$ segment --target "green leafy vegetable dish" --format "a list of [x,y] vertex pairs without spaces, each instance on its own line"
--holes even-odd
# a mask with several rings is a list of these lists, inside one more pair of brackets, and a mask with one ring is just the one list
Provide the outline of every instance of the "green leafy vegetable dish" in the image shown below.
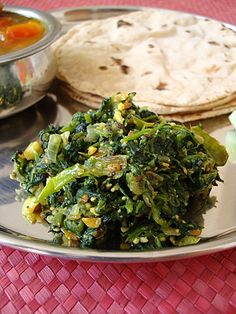
[[83,248],[114,249],[157,249],[167,247],[194,244],[198,242],[202,227],[193,223],[189,217],[190,210],[198,210],[204,206],[213,185],[221,181],[217,167],[225,164],[228,156],[224,147],[199,126],[189,129],[183,125],[167,122],[147,109],[136,107],[133,101],[135,93],[119,94],[104,99],[99,110],[85,113],[77,112],[69,123],[63,126],[51,125],[39,133],[39,140],[32,143],[22,152],[16,152],[13,157],[14,169],[11,178],[19,180],[21,191],[26,197],[22,210],[23,215],[32,223],[46,221],[56,243]]

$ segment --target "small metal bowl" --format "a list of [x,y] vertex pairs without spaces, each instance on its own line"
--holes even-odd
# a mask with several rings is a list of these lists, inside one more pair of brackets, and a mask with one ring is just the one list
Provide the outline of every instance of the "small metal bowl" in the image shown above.
[[[0,56],[0,120],[23,110],[34,104],[44,97],[54,78],[56,73],[56,67],[52,51],[50,46],[60,34],[61,26],[57,19],[48,13],[29,8],[19,7],[10,7],[4,6],[4,11],[16,13],[37,19],[42,22],[45,28],[45,34],[42,39],[31,45],[23,49],[8,53],[4,55]],[[8,96],[6,101],[5,92]]]

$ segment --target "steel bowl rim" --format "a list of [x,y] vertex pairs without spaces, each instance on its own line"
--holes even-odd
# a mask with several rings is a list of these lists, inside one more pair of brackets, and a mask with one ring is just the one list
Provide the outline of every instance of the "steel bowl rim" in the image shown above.
[[59,22],[54,16],[47,12],[34,9],[26,7],[16,6],[4,6],[4,11],[12,12],[21,14],[27,16],[31,16],[43,22],[46,26],[46,33],[44,37],[35,43],[25,48],[5,54],[5,55],[0,56],[0,64],[6,63],[22,59],[35,54],[43,50],[49,46],[59,37],[61,28],[61,24]]

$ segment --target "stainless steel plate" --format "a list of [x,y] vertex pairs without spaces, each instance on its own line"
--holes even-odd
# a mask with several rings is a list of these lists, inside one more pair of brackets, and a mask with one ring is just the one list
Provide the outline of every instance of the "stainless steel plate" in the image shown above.
[[[68,98],[59,91],[55,82],[55,84],[47,97],[42,100],[35,106],[7,119],[1,121],[0,128],[0,237],[0,243],[9,246],[33,252],[67,258],[79,259],[88,261],[137,262],[141,262],[158,261],[192,257],[215,252],[236,246],[236,231],[219,238],[214,238],[214,236],[224,231],[236,226],[236,195],[235,191],[236,165],[230,162],[220,169],[221,176],[225,181],[212,190],[211,197],[217,200],[215,206],[198,216],[197,219],[201,219],[205,227],[203,232],[203,236],[210,239],[203,241],[197,245],[178,248],[172,248],[154,251],[135,252],[127,251],[110,251],[88,250],[76,248],[69,248],[53,244],[51,237],[46,226],[38,224],[32,225],[25,220],[21,215],[21,203],[15,201],[15,191],[17,184],[9,178],[12,168],[11,157],[15,151],[25,147],[31,141],[37,137],[39,131],[47,126],[51,123],[62,125],[70,120],[72,114],[78,110],[84,111],[88,109]],[[203,121],[204,127],[222,142],[224,142],[226,133],[232,128],[229,123],[227,115],[220,117]],[[96,12],[96,18],[104,18],[104,9],[106,13],[105,17],[109,16],[109,12],[114,15],[113,9],[103,8],[86,8],[86,14]],[[125,13],[135,8],[116,8],[116,13]],[[55,14],[61,14],[66,11],[56,11]],[[79,13],[81,9],[76,9]]]

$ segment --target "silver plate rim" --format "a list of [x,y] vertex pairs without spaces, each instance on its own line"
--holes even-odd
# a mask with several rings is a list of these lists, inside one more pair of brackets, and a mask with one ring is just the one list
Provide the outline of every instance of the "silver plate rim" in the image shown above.
[[174,260],[201,256],[214,253],[233,248],[236,246],[236,232],[232,232],[231,234],[214,240],[210,240],[196,245],[173,248],[168,248],[159,250],[141,251],[136,252],[134,251],[105,251],[93,249],[80,249],[76,247],[66,247],[48,242],[44,240],[34,239],[27,239],[27,236],[17,236],[0,231],[0,244],[13,248],[22,250],[27,252],[36,253],[42,255],[57,257],[67,259],[77,259],[83,261],[109,262],[118,263],[128,263],[151,262]]

